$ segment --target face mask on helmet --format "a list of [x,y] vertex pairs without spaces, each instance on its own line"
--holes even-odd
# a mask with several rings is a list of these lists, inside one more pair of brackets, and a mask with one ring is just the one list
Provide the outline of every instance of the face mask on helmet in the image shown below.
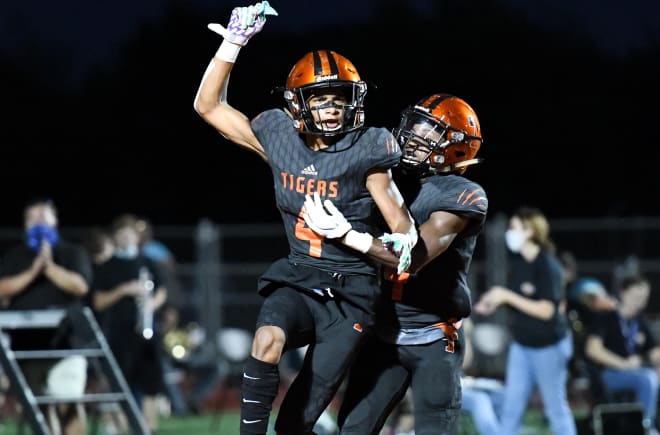
[[325,136],[332,136],[356,130],[364,125],[364,99],[367,89],[366,83],[361,80],[357,71],[350,61],[337,53],[327,50],[309,52],[294,66],[289,75],[284,93],[284,98],[294,121],[294,128],[301,132]]
[[443,173],[454,172],[462,174],[467,166],[481,162],[475,156],[481,145],[480,129],[478,120],[475,113],[462,99],[446,94],[436,94],[421,101],[413,107],[408,108],[403,112],[399,127],[393,131],[403,151],[401,165],[404,170],[422,176]]

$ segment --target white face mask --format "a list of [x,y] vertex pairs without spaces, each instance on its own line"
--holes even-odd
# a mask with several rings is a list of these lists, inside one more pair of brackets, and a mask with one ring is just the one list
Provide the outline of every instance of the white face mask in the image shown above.
[[138,247],[134,245],[129,245],[128,247],[124,249],[117,247],[115,250],[115,256],[121,259],[133,259],[137,257],[138,253]]
[[506,244],[509,250],[515,253],[519,253],[526,240],[525,234],[521,231],[512,229],[508,229],[505,233],[505,238]]

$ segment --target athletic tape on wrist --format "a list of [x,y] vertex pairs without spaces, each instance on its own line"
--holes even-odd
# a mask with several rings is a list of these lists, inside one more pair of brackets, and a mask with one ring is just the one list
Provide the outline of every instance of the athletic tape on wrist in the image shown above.
[[241,48],[241,46],[230,42],[226,40],[223,40],[215,55],[219,59],[230,63],[234,63]]
[[350,230],[344,237],[344,244],[349,247],[365,254],[370,248],[372,244],[373,238],[370,234],[358,232],[354,230]]

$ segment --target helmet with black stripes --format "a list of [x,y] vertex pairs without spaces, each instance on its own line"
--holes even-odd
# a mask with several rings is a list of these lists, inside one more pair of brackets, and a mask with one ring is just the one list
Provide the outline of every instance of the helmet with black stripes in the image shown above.
[[475,157],[481,145],[482,140],[479,120],[474,110],[462,99],[448,94],[434,94],[421,100],[413,106],[407,108],[403,111],[399,127],[392,131],[402,149],[401,167],[408,172],[423,176],[432,174],[453,172],[460,174],[464,173],[467,167],[483,160]]
[[[294,127],[301,132],[326,136],[341,134],[361,128],[364,124],[364,100],[367,90],[367,85],[360,77],[357,70],[350,60],[332,50],[315,50],[304,55],[293,67],[288,76],[284,93],[284,97],[294,121]],[[334,107],[343,112],[343,117],[336,123],[331,126],[314,121],[313,111],[329,107]],[[338,99],[326,99],[319,105],[310,105],[310,100],[321,95],[340,95]]]

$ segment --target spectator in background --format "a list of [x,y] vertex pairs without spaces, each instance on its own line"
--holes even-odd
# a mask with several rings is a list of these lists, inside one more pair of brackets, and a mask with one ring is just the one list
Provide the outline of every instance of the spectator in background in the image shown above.
[[152,223],[146,217],[142,217],[136,220],[136,227],[139,237],[139,246],[142,253],[156,262],[163,265],[167,265],[173,268],[175,261],[175,257],[171,250],[161,241],[154,238],[154,232]]
[[501,412],[501,408],[504,398],[504,386],[498,379],[479,377],[474,377],[467,375],[474,361],[474,348],[472,343],[473,323],[470,317],[463,320],[462,332],[464,336],[465,348],[463,366],[463,374],[461,378],[462,394],[462,401],[461,405],[463,410],[469,412],[480,435],[502,435],[499,417]]
[[121,370],[142,409],[148,427],[154,432],[158,426],[158,395],[165,392],[162,363],[162,342],[160,334],[154,327],[157,323],[155,317],[167,299],[167,289],[162,284],[160,269],[148,258],[140,253],[138,247],[139,235],[136,227],[137,219],[132,215],[127,214],[119,217],[112,223],[112,233],[115,245],[114,256],[98,266],[92,288],[93,294],[92,300],[95,309],[100,315],[100,324]]
[[[114,241],[110,230],[104,227],[98,226],[92,226],[85,234],[83,241],[83,245],[91,257],[94,276],[96,274],[99,267],[113,257],[115,248]],[[120,408],[109,407],[103,409],[101,418],[104,422],[104,430],[109,434],[119,433],[121,428],[128,428],[128,423]],[[89,372],[92,388],[108,391],[112,388],[102,370],[98,365],[92,364]],[[87,304],[94,311],[97,318],[101,316],[95,311],[92,296],[93,292],[90,292],[86,300]]]
[[84,240],[84,246],[91,258],[94,267],[103,264],[113,256],[115,247],[111,232],[102,227],[94,226],[89,229],[86,234]]
[[507,358],[505,393],[501,419],[501,434],[516,434],[535,385],[539,387],[545,412],[554,434],[576,435],[576,426],[567,398],[567,386],[568,364],[573,353],[572,340],[566,319],[561,309],[564,290],[562,267],[554,252],[554,244],[551,239],[549,223],[540,210],[529,207],[521,207],[509,218],[509,227],[505,235],[506,245],[513,254],[510,266],[508,287],[494,286],[484,293],[474,307],[475,312],[484,315],[492,314],[499,306],[510,306],[510,323],[512,338]]
[[[78,303],[87,295],[92,275],[90,258],[82,246],[63,240],[58,231],[58,216],[54,202],[46,199],[36,199],[27,204],[24,211],[25,240],[5,253],[0,274],[0,296],[9,299],[7,310],[33,310],[59,308],[68,308]],[[54,434],[86,434],[85,413],[83,403],[49,406],[45,409],[50,427]],[[51,329],[20,329],[11,332],[11,345],[14,350],[43,350],[55,346],[59,348],[68,347],[71,343],[55,343],[57,330]],[[33,393],[37,395],[59,393],[46,386],[57,381],[48,374],[58,361],[49,359],[20,360],[19,364]],[[86,381],[86,369],[78,373],[76,384],[67,386],[79,391],[83,391]]]
[[[177,268],[177,260],[171,249],[159,239],[155,238],[153,225],[150,220],[145,217],[139,217],[136,222],[136,226],[139,236],[138,246],[141,254],[150,259],[160,270],[163,285],[167,288],[168,295],[167,302],[162,308],[160,328],[163,334],[165,352],[162,353],[166,392],[170,403],[172,412],[177,415],[183,415],[191,413],[199,414],[210,391],[216,384],[219,378],[217,363],[214,358],[200,358],[201,355],[206,356],[209,352],[201,352],[200,343],[190,348],[185,358],[178,359],[171,354],[168,344],[175,337],[187,336],[186,329],[192,327],[199,329],[194,322],[198,318],[190,300],[183,295]],[[179,386],[181,370],[195,379],[194,386],[187,397]]]
[[[178,310],[171,306],[163,312],[162,331],[165,351],[163,355],[163,363],[168,397],[173,414],[182,415],[191,413],[198,414],[202,412],[206,401],[212,392],[219,384],[221,380],[221,365],[218,361],[217,356],[206,340],[206,332],[196,323],[182,323]],[[186,375],[186,379],[190,381],[190,388],[185,391],[180,385],[182,373]]]
[[139,237],[138,245],[141,254],[152,260],[161,270],[161,274],[164,286],[168,289],[168,303],[180,308],[185,301],[180,293],[181,289],[178,274],[176,256],[166,244],[154,237],[154,231],[152,223],[146,218],[142,217],[136,220],[136,227]]
[[[106,228],[98,226],[93,226],[88,229],[83,238],[83,245],[91,260],[93,276],[95,275],[99,266],[111,258],[114,254],[115,247],[111,232]],[[88,306],[94,310],[92,298],[92,292],[88,292],[88,293],[83,301]]]
[[588,277],[584,277],[576,280],[567,293],[568,300],[571,307],[577,311],[585,330],[588,330],[593,317],[598,315],[599,312],[616,310],[618,303],[616,299],[609,294],[602,282],[594,278]]
[[582,277],[574,280],[567,290],[567,316],[570,322],[573,339],[574,355],[570,363],[571,376],[575,378],[586,377],[589,381],[589,394],[592,405],[609,402],[609,398],[600,379],[600,368],[585,355],[586,344],[592,320],[599,312],[616,310],[616,299],[611,296],[599,280],[589,277]]
[[644,409],[644,424],[649,430],[649,434],[658,434],[655,424],[659,384],[657,371],[660,367],[660,348],[657,344],[643,314],[648,302],[651,288],[649,281],[644,276],[634,275],[623,279],[618,294],[616,309],[600,311],[592,317],[586,342],[585,354],[600,367],[603,385],[608,391],[627,390],[634,390],[637,400]]

